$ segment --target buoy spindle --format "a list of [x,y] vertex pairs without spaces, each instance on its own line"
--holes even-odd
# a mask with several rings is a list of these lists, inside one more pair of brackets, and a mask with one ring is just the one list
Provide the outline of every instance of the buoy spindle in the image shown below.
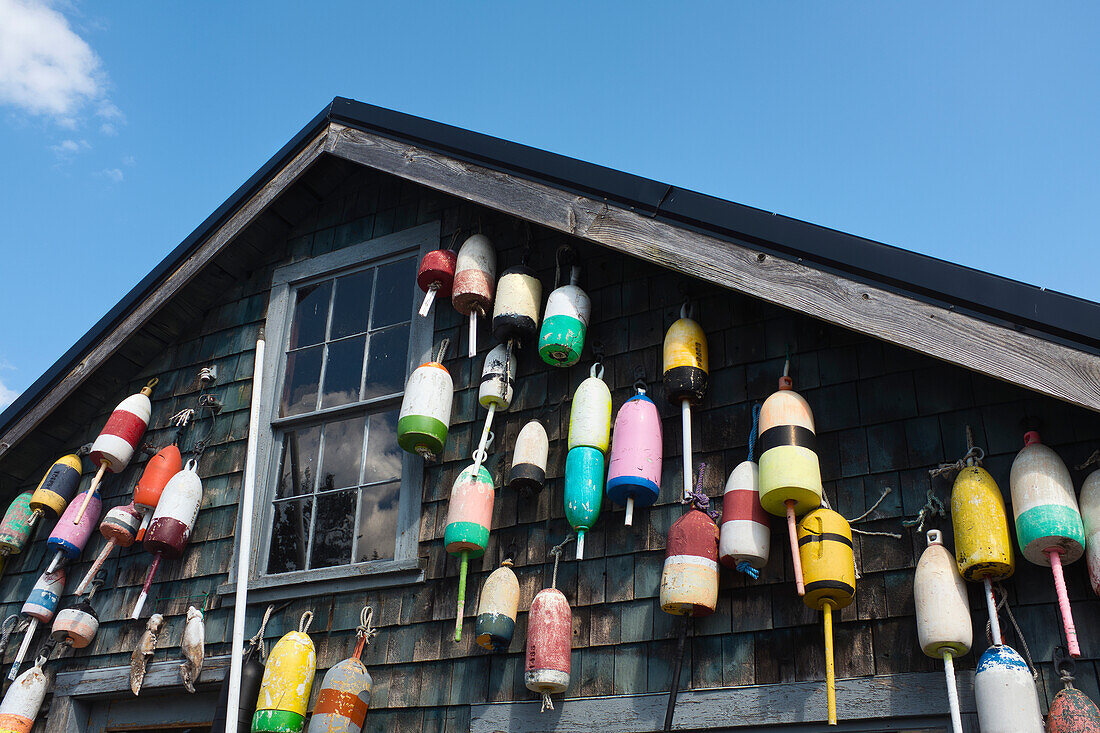
[[468,354],[469,358],[475,358],[477,351],[477,324],[478,310],[475,308],[470,311],[468,319]]
[[785,501],[786,511],[786,515],[790,545],[791,545],[793,565],[797,595],[801,597],[805,595],[805,590],[803,573],[797,537],[797,524],[794,507],[796,502],[792,498]]
[[690,497],[692,482],[693,465],[692,456],[691,415],[690,402],[686,399],[681,402],[683,451],[683,490],[685,500]]
[[627,526],[632,526],[633,518],[634,500],[633,496],[627,497],[625,516],[624,524]]
[[418,313],[421,317],[426,317],[428,314],[434,301],[441,284],[439,281],[434,281],[429,286],[424,296],[421,307],[419,308]]
[[1060,611],[1066,636],[1067,646],[1070,656],[1075,658],[1081,656],[1081,652],[1073,619],[1061,561],[1061,548],[1051,548],[1046,553],[1050,561]]
[[110,466],[110,461],[103,458],[89,488],[84,494],[83,500],[79,510],[71,523],[74,525],[78,525],[83,517],[89,505],[92,496],[98,489],[103,477]]
[[456,620],[454,636],[454,641],[458,642],[461,641],[462,629],[462,622],[464,609],[469,552],[462,551],[460,557],[460,568]]
[[142,610],[163,555],[159,553],[154,556],[142,588],[131,615],[132,620],[140,618]]
[[18,675],[23,661],[24,660],[32,642],[33,637],[37,630],[39,622],[37,618],[31,617],[28,622],[24,635],[8,676],[8,681],[14,681]]
[[995,598],[992,587],[992,583],[991,578],[987,577],[983,579],[984,592],[991,628],[991,634],[993,638],[993,645],[998,646],[1003,645],[1003,640]]
[[837,725],[837,713],[835,683],[834,650],[832,619],[832,611],[833,605],[831,601],[826,600],[822,606],[824,630],[826,681],[828,720],[828,725]]
[[962,723],[955,676],[952,653],[949,648],[942,651],[949,707],[952,724],[952,729],[953,733],[963,733]]

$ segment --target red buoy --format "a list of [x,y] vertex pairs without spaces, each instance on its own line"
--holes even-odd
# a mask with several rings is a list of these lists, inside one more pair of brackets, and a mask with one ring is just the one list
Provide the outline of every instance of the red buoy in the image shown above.
[[670,527],[660,589],[661,610],[674,615],[706,616],[714,612],[717,604],[719,577],[718,551],[719,530],[714,521],[705,513],[697,509],[690,509]]

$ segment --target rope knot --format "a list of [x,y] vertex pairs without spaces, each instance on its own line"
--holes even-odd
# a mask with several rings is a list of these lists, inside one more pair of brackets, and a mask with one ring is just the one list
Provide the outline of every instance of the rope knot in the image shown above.
[[702,489],[702,481],[705,471],[706,466],[705,462],[701,462],[698,469],[695,487],[682,499],[682,503],[692,505],[692,507],[708,515],[716,524],[718,520],[718,512],[711,507],[710,499]]

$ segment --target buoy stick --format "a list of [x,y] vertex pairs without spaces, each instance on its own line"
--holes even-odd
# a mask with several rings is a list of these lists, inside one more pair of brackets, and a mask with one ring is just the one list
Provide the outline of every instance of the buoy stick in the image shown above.
[[479,471],[483,461],[487,458],[486,448],[488,441],[491,426],[495,412],[496,407],[496,403],[491,403],[487,409],[488,413],[478,445],[477,449],[474,454],[474,471],[475,475]]
[[455,643],[461,641],[461,637],[465,595],[466,589],[466,581],[468,562],[468,551],[463,550],[460,556],[460,568],[456,620],[454,638]]
[[952,723],[952,727],[953,733],[963,733],[953,661],[952,652],[948,649],[944,649],[942,653],[943,657],[949,706]]
[[625,525],[630,527],[632,524],[633,518],[634,500],[633,496],[628,496],[626,504]]
[[677,645],[676,658],[663,727],[663,731],[671,731],[677,699],[684,652],[690,616],[683,616],[681,620]]
[[78,596],[82,595],[87,587],[115,548],[117,544],[112,541],[109,541],[97,557],[88,571],[73,593]]
[[32,642],[33,636],[37,628],[38,622],[37,618],[31,617],[20,646],[7,678],[13,682],[18,676],[21,665]]
[[7,564],[8,555],[5,551],[4,553],[0,553],[0,576],[2,576]]
[[99,467],[88,490],[84,493],[84,499],[80,509],[73,521],[73,525],[78,525],[86,510],[92,496],[99,486],[105,473],[108,469],[110,464],[107,459],[102,459]]
[[141,524],[136,535],[136,541],[139,542],[143,541],[146,532],[150,524],[154,509],[147,509],[144,514]]
[[786,514],[795,578],[796,587],[797,593],[800,597],[805,595],[804,581],[797,537],[797,530],[795,514],[794,512],[795,500],[789,499],[785,502],[786,508]]
[[993,594],[991,578],[986,577],[983,581],[988,614],[990,621],[994,646],[1001,646],[1003,641],[995,599]]
[[577,531],[577,550],[576,559],[579,560],[583,559],[584,547],[584,542],[585,530],[582,529]]
[[477,309],[475,308],[470,311],[468,319],[469,321],[469,330],[468,339],[469,343],[468,350],[468,356],[471,358],[475,357],[477,352]]
[[427,316],[434,301],[437,291],[442,284],[438,281],[437,281],[430,284],[428,289],[425,293],[421,306],[418,312],[421,317],[425,317]]
[[47,574],[51,573],[58,568],[63,558],[63,551],[58,550],[47,567],[46,572]]
[[1057,597],[1066,636],[1068,650],[1071,657],[1079,657],[1081,653],[1064,578],[1063,568],[1060,557],[1061,553],[1061,548],[1052,548],[1045,552],[1051,564]]
[[693,469],[691,447],[691,417],[690,404],[688,400],[682,400],[683,448],[683,491],[685,500],[689,497],[693,485],[692,478]]
[[827,600],[823,603],[825,654],[828,720],[828,725],[837,725],[837,718],[835,684],[835,679],[832,620],[832,602]]
[[139,618],[152,583],[162,557],[159,552],[154,557],[141,591],[131,615],[132,620]]

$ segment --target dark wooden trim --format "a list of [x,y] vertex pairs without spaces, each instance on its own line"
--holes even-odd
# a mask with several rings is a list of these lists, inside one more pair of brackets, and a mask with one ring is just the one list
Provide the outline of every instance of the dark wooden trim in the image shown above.
[[796,311],[1093,410],[1100,411],[1100,357],[861,282],[829,273],[803,263],[778,258],[736,243],[653,219],[637,212],[335,123],[330,125],[329,149],[334,155],[518,217]]
[[61,405],[64,400],[100,366],[111,357],[163,307],[195,278],[211,260],[224,250],[245,227],[260,214],[324,152],[329,132],[327,128],[312,139],[286,166],[281,169],[202,244],[176,267],[157,288],[99,342],[53,387],[43,394],[36,404],[0,437],[0,457],[4,454]]

